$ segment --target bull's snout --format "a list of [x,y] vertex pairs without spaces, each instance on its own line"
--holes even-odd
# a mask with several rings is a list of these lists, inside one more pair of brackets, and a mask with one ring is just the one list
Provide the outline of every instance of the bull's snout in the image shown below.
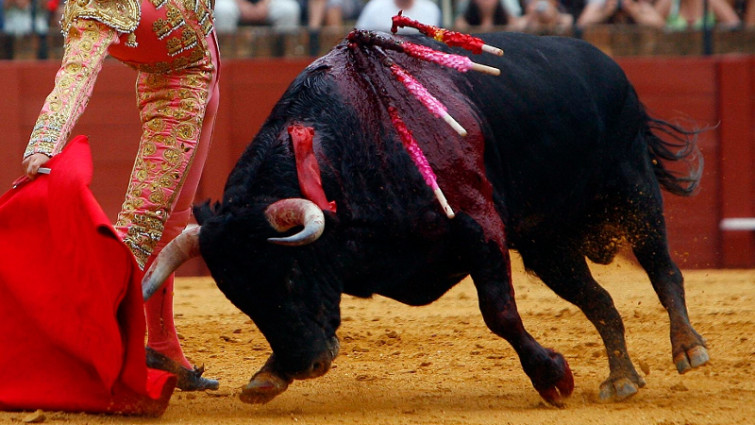
[[330,368],[334,359],[338,354],[340,346],[338,339],[334,336],[328,341],[326,350],[322,352],[310,363],[309,367],[302,370],[291,375],[291,378],[301,380],[315,378],[324,375]]

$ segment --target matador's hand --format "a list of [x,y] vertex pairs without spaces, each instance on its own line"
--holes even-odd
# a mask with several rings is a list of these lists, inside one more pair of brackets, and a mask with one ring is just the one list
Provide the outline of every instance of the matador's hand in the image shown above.
[[36,153],[29,156],[22,161],[22,167],[25,174],[29,179],[33,179],[37,176],[39,168],[47,162],[51,158],[46,155],[42,153]]

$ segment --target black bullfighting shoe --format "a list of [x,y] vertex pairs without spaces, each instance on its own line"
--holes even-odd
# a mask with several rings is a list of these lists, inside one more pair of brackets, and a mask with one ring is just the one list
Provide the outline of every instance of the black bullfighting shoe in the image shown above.
[[146,349],[146,362],[148,367],[155,369],[162,370],[175,374],[177,377],[177,387],[184,391],[218,390],[220,384],[217,380],[205,378],[201,376],[204,371],[204,366],[198,368],[194,366],[193,370],[187,368],[181,365],[177,362],[147,346]]

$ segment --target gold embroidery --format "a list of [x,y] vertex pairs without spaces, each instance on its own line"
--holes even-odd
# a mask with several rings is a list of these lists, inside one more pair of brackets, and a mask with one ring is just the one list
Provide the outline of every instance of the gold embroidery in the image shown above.
[[83,20],[76,23],[76,30],[72,31],[65,48],[63,64],[56,78],[55,88],[48,96],[34,127],[24,156],[39,152],[51,156],[57,154],[63,147],[74,124],[85,108],[94,84],[94,76],[98,73],[107,49],[111,41],[109,37],[115,38],[115,30],[103,31],[100,38],[96,28],[100,23],[89,20]]
[[175,128],[174,132],[177,138],[188,139],[190,140],[194,138],[196,133],[196,128],[189,124],[180,124]]
[[136,205],[124,203],[123,208],[125,215],[122,220],[127,220],[131,222],[123,242],[129,247],[134,254],[139,265],[143,268],[163,233],[166,214],[162,209],[155,212],[149,211],[144,214],[136,213],[135,210],[142,205]]
[[154,154],[157,150],[155,143],[147,142],[146,142],[142,150],[141,154],[144,156],[149,156]]
[[43,153],[52,157],[55,153],[56,142],[58,141],[59,134],[62,128],[65,124],[65,116],[59,113],[48,114],[46,113],[41,113],[33,130],[30,138],[30,142],[27,147],[24,153],[24,157],[28,156],[35,153]]
[[158,39],[162,40],[169,35],[176,29],[186,25],[186,21],[181,11],[176,7],[171,4],[167,7],[166,15],[167,21],[164,19],[159,19],[155,21],[152,28]]
[[151,29],[157,39],[161,40],[164,44],[167,55],[171,58],[161,61],[146,63],[125,62],[126,64],[140,71],[151,73],[165,73],[179,71],[192,66],[203,66],[209,62],[207,39],[213,28],[212,10],[208,8],[209,2],[205,0],[172,0],[158,3],[158,0],[151,0],[155,4],[167,4],[164,10],[165,15],[151,23]]
[[182,36],[181,36],[184,48],[184,50],[194,47],[197,45],[197,34],[192,31],[186,31],[186,30],[182,32]]
[[[180,57],[182,58],[179,58],[175,61],[176,65],[182,68],[188,67],[189,66],[196,61],[189,59],[191,58],[184,57]],[[197,51],[196,51],[192,53],[201,53]]]
[[26,157],[36,153],[42,153],[46,155],[51,157],[53,155],[53,151],[55,147],[55,144],[51,142],[43,142],[39,141],[33,145],[28,145],[23,156]]
[[213,28],[213,24],[212,19],[204,19],[201,23],[202,28],[204,32],[205,37],[206,36],[210,34]]
[[[143,269],[162,235],[164,223],[168,220],[167,213],[180,192],[195,153],[195,147],[200,136],[208,91],[208,85],[212,78],[213,66],[209,63],[203,63],[195,68],[191,68],[184,74],[150,74],[140,71],[138,83],[140,118],[144,124],[140,147],[123,207],[116,226]],[[165,101],[166,90],[170,94],[171,102]],[[175,90],[176,85],[182,89]]]
[[140,21],[141,13],[140,0],[68,0],[65,5],[63,15],[61,19],[61,26],[64,35],[67,35],[74,21],[80,18],[86,18],[98,21],[122,33],[132,33],[137,27]]
[[168,22],[162,19],[157,19],[153,24],[153,30],[156,35],[158,39],[162,39],[169,35],[172,30]]
[[157,184],[156,184],[152,186],[154,190],[152,192],[149,196],[148,198],[151,203],[156,204],[165,204],[167,199],[163,191],[159,190],[158,191]]
[[184,18],[179,10],[174,5],[169,5],[167,9],[166,16],[171,27],[173,29],[177,28],[185,24]]
[[178,54],[182,51],[183,45],[180,40],[176,38],[172,38],[172,39],[167,40],[166,45],[168,52],[169,55],[174,56]]
[[[147,123],[147,127],[152,131],[156,133],[157,133],[161,132],[165,127],[165,123],[161,120],[151,120],[151,121]],[[165,143],[161,140],[158,140],[158,143]],[[162,137],[164,136],[159,136]]]

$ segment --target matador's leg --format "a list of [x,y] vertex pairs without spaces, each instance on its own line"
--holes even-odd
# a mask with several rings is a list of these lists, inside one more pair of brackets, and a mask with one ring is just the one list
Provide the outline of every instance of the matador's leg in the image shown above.
[[[190,209],[209,147],[218,102],[216,54],[212,56],[214,62],[175,73],[165,74],[140,73],[137,83],[138,103],[143,130],[139,151],[124,204],[116,226],[124,241],[131,249],[141,267],[145,267],[158,252],[184,228],[190,217]],[[146,303],[146,311],[149,347],[190,369],[192,365],[183,355],[173,322],[173,277],[168,283]]]

